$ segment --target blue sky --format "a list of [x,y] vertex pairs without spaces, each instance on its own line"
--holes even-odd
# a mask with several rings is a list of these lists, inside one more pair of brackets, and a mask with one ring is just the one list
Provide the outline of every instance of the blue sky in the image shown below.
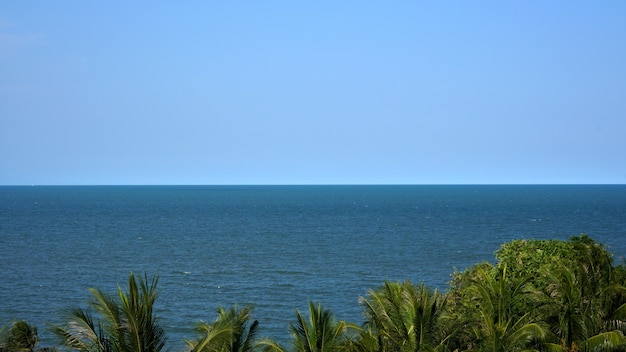
[[626,183],[626,2],[620,1],[436,1],[325,1],[159,2],[13,1],[0,4],[0,184],[341,184]]

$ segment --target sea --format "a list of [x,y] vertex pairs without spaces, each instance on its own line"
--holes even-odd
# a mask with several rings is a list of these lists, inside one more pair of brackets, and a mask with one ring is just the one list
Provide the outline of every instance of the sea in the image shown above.
[[335,318],[361,324],[364,320],[359,298],[388,281],[413,281],[445,292],[452,273],[485,261],[495,262],[494,253],[502,244],[515,239],[566,239],[584,233],[607,247],[619,265],[626,255],[626,185],[327,185],[321,186],[0,186],[0,324],[20,318],[38,327],[42,347],[58,344],[49,330],[49,324],[63,324],[70,309],[88,306],[91,286],[113,294],[119,286],[126,291],[129,274],[159,278],[155,311],[168,337],[168,351],[184,351],[184,341],[199,338],[193,328],[200,322],[214,322],[217,308],[254,304],[253,317],[259,321],[260,335],[285,343],[289,341],[289,324],[295,321],[296,309],[306,314],[309,300],[333,311]]

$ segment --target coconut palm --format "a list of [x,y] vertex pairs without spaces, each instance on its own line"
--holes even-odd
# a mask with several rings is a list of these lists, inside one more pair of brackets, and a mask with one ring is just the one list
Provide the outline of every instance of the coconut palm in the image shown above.
[[353,338],[345,339],[340,348],[341,351],[350,352],[376,352],[381,351],[379,345],[379,341],[378,336],[371,327],[366,324],[364,328],[356,326],[352,326],[352,328],[356,334]]
[[[360,300],[365,307],[365,314],[367,318],[367,323],[377,341],[377,350],[384,351],[445,351],[448,340],[452,335],[453,325],[446,322],[445,316],[446,297],[436,290],[432,290],[421,284],[418,288],[407,280],[404,283],[394,282],[386,282],[383,287],[369,292],[367,299],[363,298]],[[372,340],[369,336],[361,334],[365,341]]]
[[36,351],[40,352],[49,351],[54,351],[54,348],[37,348],[39,341],[39,339],[36,327],[20,320],[4,327],[0,331],[1,335],[0,342],[0,352],[31,352]]
[[[590,271],[584,263],[574,268],[563,265],[546,273],[553,283],[548,286],[548,293],[553,299],[553,315],[546,318],[553,323],[553,329],[559,338],[559,346],[562,351],[595,350],[609,351],[622,350],[626,347],[626,339],[619,328],[623,326],[623,304],[614,312],[606,312],[607,298],[611,291],[621,289],[613,285],[609,285],[604,279],[596,277],[597,270]],[[555,350],[558,346],[553,346]]]
[[[296,323],[290,323],[293,350],[299,352],[331,352],[342,350],[347,350],[350,345],[351,341],[348,335],[348,329],[359,329],[352,324],[341,321],[337,322],[334,317],[331,311],[323,309],[320,303],[316,306],[313,302],[309,302],[309,314],[308,318],[304,317],[299,310],[296,309]],[[259,341],[256,345],[262,350],[266,352],[286,352],[286,348],[274,340],[266,338]]]
[[313,302],[309,302],[309,314],[308,319],[301,314],[299,310],[296,310],[297,323],[290,325],[293,341],[293,345],[296,351],[301,352],[323,352],[336,351],[341,345],[347,337],[346,332],[349,325],[342,321],[335,321],[333,314],[330,310],[323,309],[321,303],[316,306]]
[[544,325],[535,320],[532,312],[520,313],[519,307],[524,306],[525,300],[533,292],[527,289],[528,278],[523,278],[512,277],[508,275],[506,266],[496,267],[489,265],[484,265],[477,269],[471,285],[467,288],[472,297],[471,301],[472,307],[467,311],[474,316],[470,321],[476,340],[476,346],[470,346],[470,349],[498,352],[527,350],[540,347],[550,336],[549,332]]
[[163,349],[165,342],[165,335],[153,311],[154,302],[158,296],[156,288],[159,279],[155,276],[149,284],[147,277],[137,279],[131,272],[129,279],[129,288],[127,294],[118,286],[117,295],[109,295],[98,289],[90,288],[93,298],[89,305],[93,312],[79,308],[72,311],[68,322],[63,326],[54,326],[53,331],[62,339],[62,343],[67,347],[74,350],[88,352],[157,352]]
[[0,346],[1,351],[23,351],[25,352],[34,350],[39,341],[37,330],[35,326],[30,325],[24,321],[15,321],[4,337]]
[[258,332],[258,321],[254,320],[248,327],[248,324],[251,318],[252,306],[247,305],[240,309],[236,305],[232,308],[227,310],[221,307],[218,310],[218,316],[213,324],[209,324],[202,322],[195,329],[203,335],[200,339],[186,342],[191,351],[196,352],[246,352],[253,351],[255,344],[255,339]]
[[370,291],[367,299],[363,298],[360,300],[365,307],[366,324],[372,329],[373,334],[377,336],[377,350],[384,351],[445,351],[456,327],[454,321],[448,320],[445,312],[447,301],[446,296],[437,290],[432,290],[422,284],[418,288],[409,281],[401,282],[387,282],[379,289]]
[[617,280],[606,290],[607,294],[604,298],[605,302],[609,302],[605,306],[607,311],[610,313],[604,323],[605,325],[604,329],[608,331],[613,330],[620,330],[623,334],[626,333],[626,283],[622,283],[621,280]]

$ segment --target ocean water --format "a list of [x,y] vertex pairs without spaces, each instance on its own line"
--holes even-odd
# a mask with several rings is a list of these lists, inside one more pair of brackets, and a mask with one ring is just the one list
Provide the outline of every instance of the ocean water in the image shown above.
[[305,312],[309,300],[320,302],[340,319],[359,323],[363,321],[358,298],[387,280],[409,280],[445,290],[451,273],[483,261],[494,261],[494,252],[501,244],[514,239],[564,239],[583,233],[608,246],[620,263],[626,254],[626,185],[464,186],[94,186],[0,187],[0,323],[20,318],[38,326],[43,345],[55,344],[45,325],[62,323],[68,309],[85,306],[90,296],[88,287],[97,287],[113,294],[118,284],[125,289],[129,273],[159,275],[160,296],[155,307],[168,336],[168,348],[182,351],[184,339],[196,338],[193,328],[198,321],[214,321],[216,307],[254,303],[254,317],[260,321],[261,335],[287,341],[289,323],[295,321],[295,308]]

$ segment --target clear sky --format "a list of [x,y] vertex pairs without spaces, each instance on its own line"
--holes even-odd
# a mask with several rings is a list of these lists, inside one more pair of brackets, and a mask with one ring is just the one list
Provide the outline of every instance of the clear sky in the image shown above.
[[357,184],[626,183],[626,1],[115,1],[43,1],[5,1],[0,4],[0,184]]

